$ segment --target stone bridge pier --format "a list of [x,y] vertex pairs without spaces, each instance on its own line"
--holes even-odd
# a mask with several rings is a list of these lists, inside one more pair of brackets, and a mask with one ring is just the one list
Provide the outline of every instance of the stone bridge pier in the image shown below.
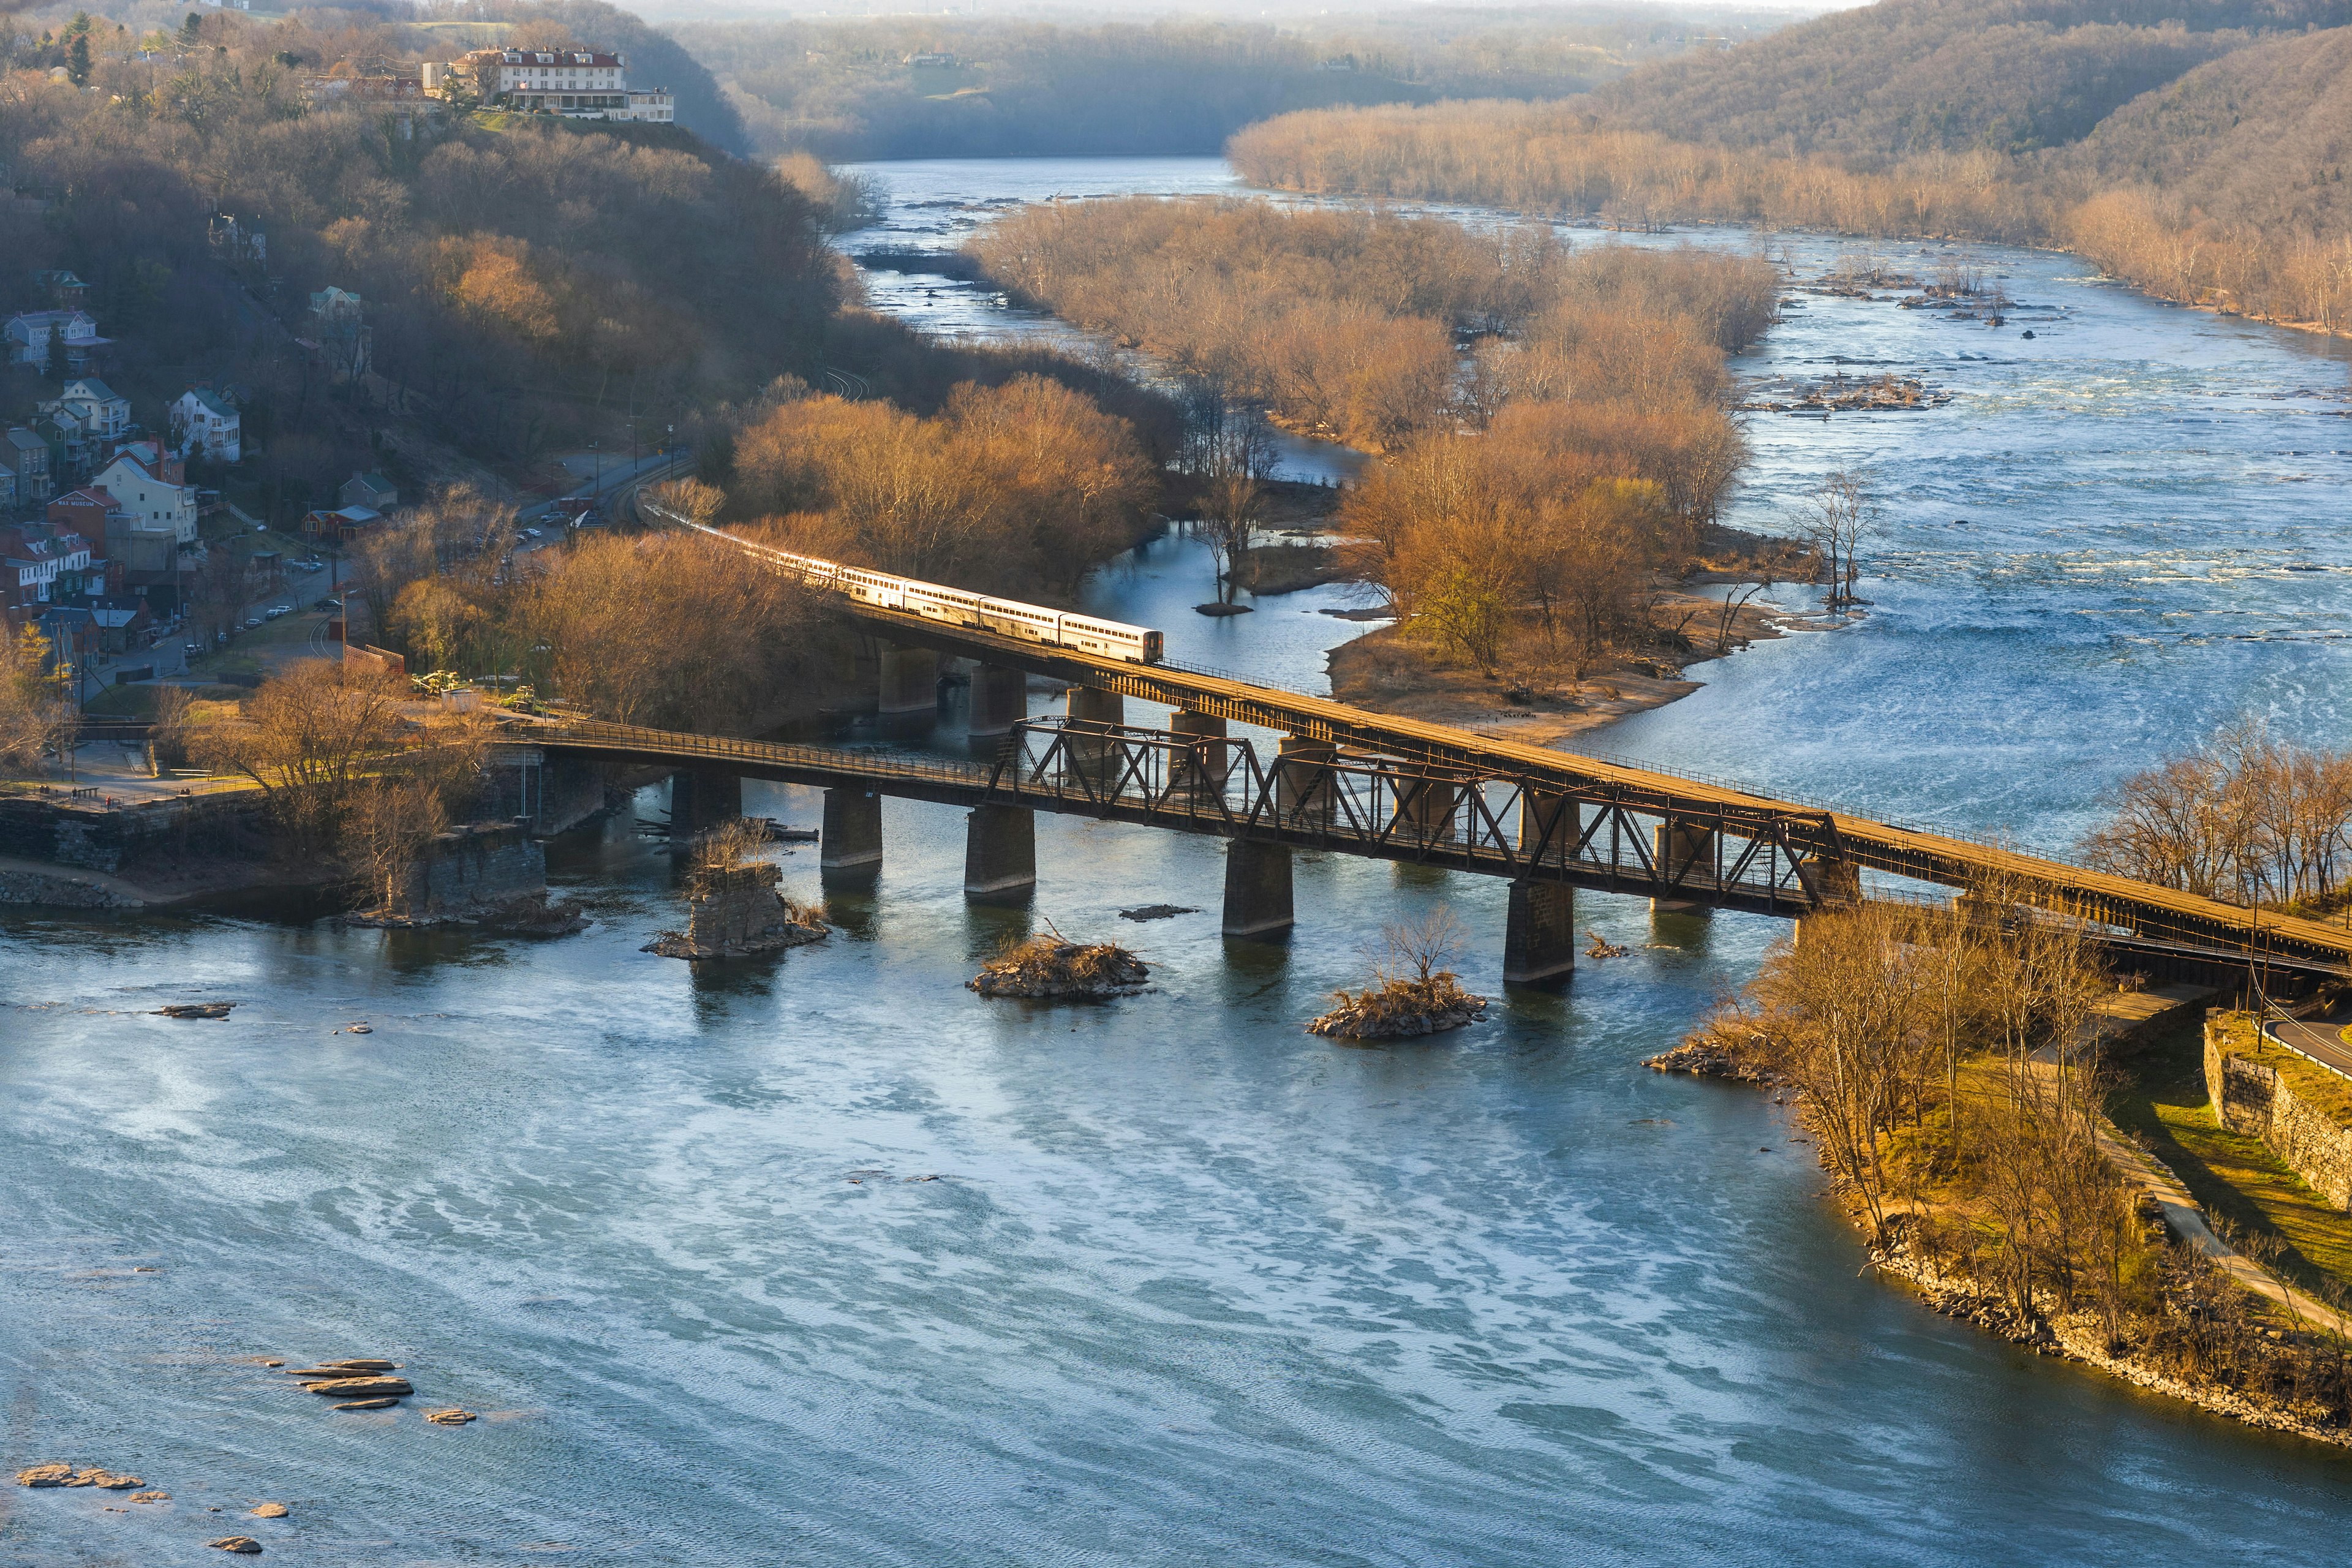
[[[1715,869],[1717,834],[1706,825],[1673,818],[1653,828],[1653,859],[1661,879],[1679,875],[1712,879]],[[1711,912],[1709,905],[1683,899],[1652,898],[1652,911],[1704,914]]]
[[722,770],[699,768],[675,772],[670,783],[670,816],[668,836],[673,844],[681,843],[743,815],[741,779]]
[[1224,795],[1233,763],[1227,742],[1228,727],[1224,719],[1181,709],[1171,717],[1171,732],[1181,741],[1200,742],[1196,751],[1176,754],[1171,763],[1171,784],[1196,801],[1213,800]]
[[938,710],[938,657],[932,649],[885,644],[880,648],[878,721],[884,730],[897,733],[919,732],[935,721]]
[[981,664],[975,665],[971,680],[967,728],[971,741],[995,742],[1027,716],[1026,674],[1022,669]]
[[968,814],[964,890],[967,898],[996,900],[1021,898],[1033,891],[1036,881],[1034,811],[1025,807],[982,805]]
[[881,796],[874,791],[856,785],[835,785],[825,790],[820,839],[820,873],[824,881],[849,884],[871,880],[878,875],[883,858]]
[[1292,854],[1288,846],[1236,838],[1229,843],[1225,871],[1222,931],[1227,938],[1269,938],[1286,933],[1295,923],[1293,899]]

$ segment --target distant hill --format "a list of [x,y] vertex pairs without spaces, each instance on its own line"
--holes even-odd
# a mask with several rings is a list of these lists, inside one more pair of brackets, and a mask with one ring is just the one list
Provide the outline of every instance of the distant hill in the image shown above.
[[2149,187],[2219,223],[2305,236],[2343,235],[2352,222],[2352,26],[2267,40],[2210,62],[2117,110],[2051,165],[2086,193],[2125,185]]
[[1586,91],[1643,60],[1677,54],[1702,39],[1756,38],[1790,20],[1785,13],[1575,4],[1531,9],[1423,8],[1405,14],[1292,18],[1280,27],[1260,22],[1191,21],[1083,25],[920,14],[698,24],[678,28],[678,37],[729,88],[762,151],[805,151],[828,159],[1003,155],[1087,155],[1213,153],[1242,126],[1279,114],[1316,109],[1496,96],[1555,99]]
[[2352,0],[1879,0],[1878,4],[1823,16],[1728,50],[1701,51],[1643,67],[1594,92],[1589,104],[1605,121],[1679,138],[1801,156],[1825,154],[1851,167],[1876,167],[1923,153],[1969,151],[2021,153],[2074,142],[2126,102],[2253,41],[2259,33],[2352,23]]

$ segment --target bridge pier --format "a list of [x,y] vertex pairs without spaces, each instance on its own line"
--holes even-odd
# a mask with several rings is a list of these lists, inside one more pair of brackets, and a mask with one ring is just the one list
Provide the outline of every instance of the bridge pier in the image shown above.
[[[1711,828],[1696,823],[1670,819],[1653,829],[1653,861],[1661,879],[1682,872],[1687,863],[1687,875],[1703,875],[1711,883],[1714,875],[1717,833]],[[1650,902],[1653,912],[1708,913],[1710,907],[1701,902],[1669,897],[1654,897]]]
[[[1065,746],[1071,767],[1081,777],[1106,787],[1115,775],[1118,743],[1108,737],[1082,733],[1070,735]],[[1074,687],[1067,691],[1067,718],[1075,723],[1118,726],[1124,724],[1124,700],[1122,694],[1087,687]]]
[[973,740],[999,738],[1026,717],[1026,675],[1021,669],[979,664],[974,667],[970,688],[968,731]]
[[885,643],[879,651],[879,717],[886,727],[895,729],[919,729],[936,716],[938,706],[938,658],[933,649],[904,647]]
[[1519,850],[1544,864],[1562,864],[1571,858],[1581,826],[1578,803],[1558,793],[1522,788],[1519,816]]
[[1287,846],[1238,838],[1228,843],[1222,931],[1225,937],[1261,937],[1286,931],[1295,924],[1291,851]]
[[1281,820],[1295,825],[1330,821],[1336,813],[1336,799],[1332,778],[1323,768],[1337,757],[1336,744],[1301,735],[1286,735],[1280,740],[1276,763],[1276,805]]
[[1396,816],[1400,824],[1409,828],[1418,841],[1425,844],[1447,841],[1454,836],[1454,816],[1465,792],[1465,786],[1454,781],[1400,776],[1392,785],[1396,793]]
[[820,870],[824,879],[851,880],[877,875],[883,857],[881,799],[877,793],[852,785],[837,785],[825,789],[820,849]]
[[1033,890],[1036,880],[1034,812],[1027,807],[984,805],[974,808],[967,817],[967,847],[964,890],[967,899],[995,899]]
[[1576,965],[1573,888],[1563,882],[1514,881],[1509,890],[1503,976],[1506,984],[1539,984],[1571,978]]
[[1231,772],[1231,758],[1225,741],[1228,731],[1226,720],[1181,709],[1171,716],[1171,731],[1178,739],[1202,742],[1196,752],[1179,753],[1172,757],[1171,784],[1177,794],[1196,802],[1213,801],[1223,795]]
[[718,769],[681,769],[672,774],[670,787],[670,816],[668,837],[675,845],[742,816],[741,778]]
[[1796,869],[1799,881],[1818,908],[1858,904],[1862,899],[1859,866],[1850,861],[1818,857],[1799,862]]

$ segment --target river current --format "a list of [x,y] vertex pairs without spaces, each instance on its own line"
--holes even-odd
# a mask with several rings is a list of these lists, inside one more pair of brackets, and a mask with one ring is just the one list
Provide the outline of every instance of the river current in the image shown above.
[[[2231,1562],[2324,1559],[2342,1539],[2352,1468],[2340,1453],[2249,1431],[1982,1338],[1872,1279],[1782,1110],[1754,1092],[1642,1071],[1777,934],[1764,919],[1652,917],[1640,901],[1580,895],[1579,920],[1633,949],[1556,993],[1500,992],[1501,888],[1333,857],[1298,865],[1299,931],[1286,947],[1221,942],[1215,843],[1045,817],[1030,910],[967,906],[959,813],[889,802],[879,885],[834,900],[835,937],[772,961],[697,968],[637,951],[676,912],[667,852],[625,820],[556,845],[552,876],[596,915],[585,935],[542,943],[201,915],[135,920],[0,913],[0,1397],[10,1455],[131,1469],[174,1500],[9,1489],[0,1562],[199,1563],[235,1529],[286,1562],[915,1564]],[[2340,732],[2350,402],[2335,345],[2147,302],[2054,256],[1980,251],[2026,310],[2000,331],[1873,302],[1809,297],[1739,368],[1759,376],[1902,370],[1951,391],[1949,405],[1910,416],[1755,416],[1756,466],[1733,521],[1769,529],[1824,468],[1869,460],[1885,479],[1889,527],[1869,558],[1867,618],[1701,667],[1703,691],[1603,733],[1597,746],[1892,816],[2065,849],[2120,774],[2248,710],[2309,741]],[[1164,627],[1180,656],[1318,689],[1345,592],[1325,588],[1213,622],[1198,551],[1174,537],[1098,575],[1095,606]],[[1381,924],[1445,900],[1473,934],[1465,977],[1501,999],[1487,1025],[1403,1048],[1350,1049],[1301,1032],[1326,991],[1358,980]],[[1001,199],[1233,187],[1214,160],[880,164],[897,203],[877,244],[938,244]],[[1098,1008],[984,1004],[961,985],[1004,933],[1045,921],[1129,942],[1158,967],[1151,992]],[[367,1354],[403,1361],[422,1397],[484,1413],[472,1426],[324,1410],[251,1360]],[[1054,333],[966,285],[880,273],[875,301],[940,330]],[[1709,232],[1642,241],[1765,246],[1810,278],[1835,262],[1835,242]],[[240,1000],[229,1023],[174,1023],[151,1009],[200,994]],[[751,785],[751,809],[813,824],[814,795]],[[782,859],[790,891],[819,893],[814,854]],[[1132,926],[1118,911],[1160,901],[1203,911]],[[259,1499],[289,1503],[289,1521],[246,1520]]]

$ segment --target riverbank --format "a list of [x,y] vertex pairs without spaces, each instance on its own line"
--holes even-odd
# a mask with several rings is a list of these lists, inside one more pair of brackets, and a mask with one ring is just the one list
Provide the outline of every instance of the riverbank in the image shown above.
[[1787,611],[1750,601],[1735,606],[1696,593],[1673,589],[1658,595],[1654,613],[1661,632],[1696,645],[1683,648],[1664,640],[1581,679],[1565,671],[1531,629],[1521,629],[1491,675],[1399,626],[1388,626],[1330,650],[1328,666],[1333,698],[1358,707],[1530,744],[1550,744],[1672,703],[1701,689],[1705,682],[1687,677],[1688,668],[1786,635]]
[[[2038,1353],[2067,1360],[2232,1420],[2340,1447],[2352,1447],[2351,1318],[2286,1284],[2263,1260],[2291,1251],[2277,1234],[2213,1223],[2175,1174],[2094,1110],[2092,1142],[2116,1184],[2116,1194],[2089,1200],[2125,1204],[2114,1259],[2118,1293],[2106,1297],[2078,1278],[2071,1299],[2040,1282],[2021,1290],[2011,1277],[2001,1202],[1973,1185],[2008,1163],[1986,1152],[2001,1142],[1999,1069],[1979,1059],[1959,1065],[1956,1078],[1975,1151],[1956,1167],[1936,1112],[1888,1148],[1876,1209],[1830,1152],[1831,1135],[1802,1094],[1773,1069],[1760,1036],[1707,1029],[1644,1064],[1655,1070],[1723,1079],[1771,1089],[1775,1104],[1794,1102],[1804,1134],[1831,1185],[1826,1194],[1862,1243],[1874,1270],[1916,1294],[1931,1310]],[[2131,1036],[2132,993],[2112,995],[2084,1026],[2084,1036],[2122,1043]],[[2147,1053],[2121,1068],[2126,1099],[2138,1074],[2162,1070],[2175,1046],[2199,1030],[2195,1021],[2168,1029]],[[2036,1213],[2033,1247],[2065,1252],[2062,1221]],[[2053,1062],[2033,1068],[2047,1079],[2062,1070]]]

